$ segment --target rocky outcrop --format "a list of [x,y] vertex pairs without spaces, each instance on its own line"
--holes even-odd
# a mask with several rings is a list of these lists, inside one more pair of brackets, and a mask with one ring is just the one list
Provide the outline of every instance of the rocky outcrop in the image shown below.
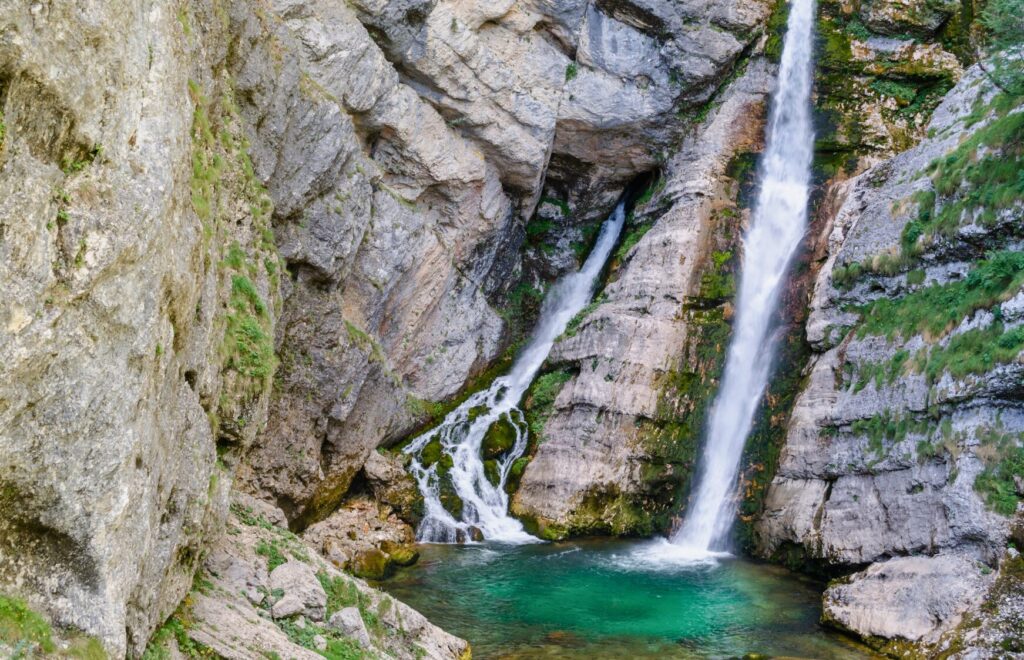
[[136,654],[189,588],[206,537],[221,525],[231,483],[278,503],[294,528],[328,517],[356,481],[410,518],[418,505],[392,466],[374,464],[377,446],[396,441],[423,422],[506,347],[509,326],[496,307],[518,280],[523,227],[550,183],[573,203],[557,225],[575,232],[534,282],[568,268],[586,248],[584,224],[605,214],[625,180],[653,167],[687,123],[671,119],[702,104],[761,33],[768,4],[500,3],[496,5],[306,0],[221,0],[156,8],[133,0],[117,0],[95,10],[12,2],[0,14],[0,276],[3,285],[0,483],[0,587],[25,597],[62,627],[98,636],[114,655]]
[[[716,374],[702,350],[707,347],[713,355],[725,346],[702,334],[701,326],[725,324],[728,273],[724,270],[738,232],[737,183],[729,177],[730,163],[740,154],[757,149],[761,136],[761,125],[749,119],[763,116],[771,80],[769,63],[755,58],[740,77],[725,90],[704,124],[685,140],[679,152],[666,167],[664,185],[648,204],[668,211],[646,218],[642,206],[627,233],[619,267],[598,298],[554,346],[548,362],[566,370],[531,463],[527,467],[511,507],[516,514],[535,520],[542,533],[552,537],[588,532],[641,533],[663,525],[686,481],[693,459],[701,396],[693,385],[701,381],[709,390]],[[682,428],[688,418],[695,428]]]
[[[807,336],[814,351],[807,380],[796,402],[778,469],[755,529],[761,553],[781,558],[799,556],[837,570],[872,565],[829,589],[825,615],[865,636],[931,642],[957,622],[959,614],[982,598],[990,581],[979,577],[999,565],[1019,498],[1013,477],[1024,448],[1024,365],[1020,332],[1024,295],[1020,246],[1023,209],[1019,197],[997,195],[1009,179],[994,171],[1022,158],[1015,142],[1020,110],[1008,108],[976,66],[937,107],[924,142],[833,188],[838,203],[826,229],[829,247],[810,302]],[[887,607],[905,614],[883,622]],[[915,602],[909,611],[900,601]]]
[[294,534],[268,521],[281,513],[269,505],[244,499],[233,502],[226,532],[210,545],[194,588],[179,609],[154,636],[149,653],[156,657],[174,648],[215,654],[219,657],[242,660],[270,655],[292,658],[344,657],[362,652],[383,658],[410,658],[453,659],[469,657],[469,644],[431,625],[421,614],[338,570]]

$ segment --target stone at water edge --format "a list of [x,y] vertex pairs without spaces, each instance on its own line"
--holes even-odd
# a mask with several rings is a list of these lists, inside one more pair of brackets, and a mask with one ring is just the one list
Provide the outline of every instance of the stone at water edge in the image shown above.
[[956,626],[964,612],[981,603],[995,578],[995,573],[976,560],[969,557],[957,555],[939,555],[932,557],[900,557],[873,564],[863,571],[832,583],[825,593],[822,620],[826,623],[868,638],[901,638],[916,642],[934,643],[945,632]]
[[380,549],[389,556],[392,562],[399,566],[410,566],[416,563],[420,557],[420,553],[416,548],[409,544],[401,544],[386,540],[381,542]]
[[394,563],[389,555],[376,548],[372,548],[356,553],[349,563],[349,569],[352,574],[361,578],[375,580],[381,580],[394,573]]

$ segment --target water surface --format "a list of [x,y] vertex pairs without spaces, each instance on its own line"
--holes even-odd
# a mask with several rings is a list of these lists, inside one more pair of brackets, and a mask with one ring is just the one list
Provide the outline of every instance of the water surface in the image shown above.
[[649,561],[660,554],[654,543],[596,540],[553,544],[517,545],[423,545],[421,561],[378,586],[429,616],[434,623],[472,643],[474,658],[725,658],[754,653],[775,656],[854,659],[874,657],[850,640],[819,627],[821,586],[782,569],[730,558],[694,564]]

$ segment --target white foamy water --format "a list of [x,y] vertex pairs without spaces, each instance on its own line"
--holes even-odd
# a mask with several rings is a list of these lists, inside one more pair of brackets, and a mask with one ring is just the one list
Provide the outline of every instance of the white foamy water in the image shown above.
[[764,393],[774,353],[771,326],[789,264],[805,233],[813,142],[810,108],[814,10],[814,0],[792,0],[777,84],[767,130],[767,144],[760,169],[760,186],[751,224],[743,243],[744,254],[733,334],[720,387],[712,409],[696,491],[682,528],[672,537],[673,553],[698,557],[715,554],[712,549],[719,548],[735,517],[737,475],[743,448],[752,425],[753,416]]
[[[508,497],[505,486],[512,463],[525,452],[528,439],[527,425],[517,405],[552,348],[553,343],[564,331],[569,321],[587,305],[592,298],[598,277],[616,242],[624,222],[624,201],[620,202],[604,224],[594,247],[580,271],[565,276],[550,289],[543,303],[538,324],[527,346],[518,357],[509,373],[496,379],[488,389],[471,395],[464,403],[447,415],[440,425],[415,439],[404,451],[413,456],[411,470],[425,499],[425,516],[417,531],[417,540],[424,542],[455,543],[469,541],[477,529],[485,539],[513,543],[538,542],[536,538],[526,533],[519,521],[508,515]],[[516,436],[513,448],[497,461],[499,479],[496,485],[487,480],[480,449],[487,429],[498,419],[504,419],[515,428]],[[447,475],[464,508],[458,519],[445,509],[440,498],[439,462],[425,468],[420,460],[420,453],[435,437],[440,439],[443,454],[451,457],[452,466]]]

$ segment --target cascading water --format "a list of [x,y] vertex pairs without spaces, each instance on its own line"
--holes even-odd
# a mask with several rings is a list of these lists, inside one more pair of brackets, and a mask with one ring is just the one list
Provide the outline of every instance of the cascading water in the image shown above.
[[740,458],[758,405],[764,393],[772,361],[771,323],[789,264],[805,232],[813,140],[810,110],[814,8],[814,0],[792,0],[777,84],[767,134],[767,145],[760,172],[761,180],[752,222],[744,240],[744,255],[733,338],[729,348],[724,373],[707,430],[702,469],[695,496],[684,523],[671,540],[686,554],[697,557],[709,555],[730,528],[735,514],[735,490]]
[[[485,539],[514,543],[537,542],[536,538],[526,533],[519,522],[508,515],[508,497],[504,488],[512,465],[526,450],[528,435],[523,415],[517,406],[558,336],[562,334],[570,320],[586,306],[593,294],[597,279],[622,229],[625,215],[623,199],[604,224],[594,247],[580,271],[567,275],[552,287],[543,303],[538,324],[529,342],[507,375],[497,378],[488,389],[474,394],[447,416],[439,426],[413,440],[403,451],[412,456],[411,468],[425,501],[425,513],[417,533],[418,541],[449,543],[469,540],[477,529]],[[509,423],[515,432],[515,444],[496,461],[497,484],[488,479],[481,454],[482,443],[489,428],[499,419]],[[457,519],[442,505],[440,465],[449,464],[445,477],[462,503],[461,515]],[[442,452],[450,461],[443,458],[425,467],[421,451],[435,440],[439,440]]]

